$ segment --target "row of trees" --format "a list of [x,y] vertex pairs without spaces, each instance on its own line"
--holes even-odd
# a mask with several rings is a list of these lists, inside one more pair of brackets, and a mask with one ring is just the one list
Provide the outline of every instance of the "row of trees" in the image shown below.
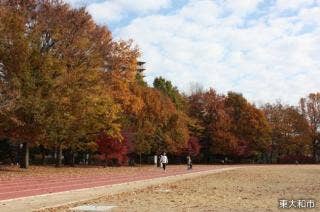
[[259,160],[262,162],[312,162],[319,161],[320,140],[319,133],[320,124],[319,120],[320,114],[320,93],[315,94],[311,93],[307,98],[301,98],[299,106],[295,106],[283,105],[279,102],[275,104],[266,104],[259,108],[248,102],[240,93],[229,92],[226,96],[217,94],[212,88],[208,91],[195,93],[189,97],[190,115],[197,118],[203,130],[200,136],[202,142],[202,146],[206,146],[207,155],[215,154],[216,155],[227,156],[236,160],[243,159],[248,159]]
[[45,149],[55,149],[58,154],[57,166],[61,166],[62,153],[66,150],[72,153],[83,150],[88,151],[103,150],[110,140],[115,140],[120,144],[126,133],[133,142],[135,152],[139,154],[157,151],[164,148],[173,153],[177,152],[187,145],[188,137],[187,118],[166,95],[155,89],[147,86],[140,73],[137,73],[137,59],[139,55],[138,49],[132,46],[130,41],[114,41],[109,30],[94,23],[91,17],[84,8],[73,9],[68,5],[58,0],[31,0],[11,1],[1,0],[0,5],[0,114],[1,135],[12,142],[23,143],[24,153],[22,167],[28,167],[28,152],[29,146],[41,146]]
[[173,156],[191,154],[198,157],[198,161],[211,162],[213,154],[216,158],[229,158],[236,161],[244,159],[262,159],[266,161],[282,160],[286,157],[310,158],[316,160],[319,148],[320,94],[311,94],[305,99],[301,99],[299,108],[279,104],[269,105],[259,108],[247,101],[241,94],[229,92],[227,96],[221,95],[212,89],[205,91],[198,89],[189,96],[180,93],[172,83],[161,77],[155,79],[152,87],[148,86],[143,77],[143,73],[137,71],[137,59],[140,54],[138,49],[132,45],[132,41],[115,41],[107,28],[96,24],[84,8],[74,9],[59,0],[0,0],[0,137],[10,144],[23,144],[20,167],[28,168],[29,147],[40,149],[43,159],[49,151],[57,154],[56,166],[61,166],[63,157],[73,165],[77,153],[82,152],[100,155],[100,159],[106,161],[116,158],[120,162],[126,162],[128,157],[141,157],[166,151]]

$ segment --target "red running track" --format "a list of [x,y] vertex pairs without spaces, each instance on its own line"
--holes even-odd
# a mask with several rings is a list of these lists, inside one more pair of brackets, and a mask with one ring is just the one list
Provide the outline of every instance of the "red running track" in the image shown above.
[[95,175],[91,173],[79,176],[61,175],[26,177],[17,177],[0,180],[0,200],[4,200],[52,193],[80,189],[96,187],[122,183],[168,176],[197,172],[212,170],[221,168],[221,166],[197,166],[191,170],[186,170],[186,166],[169,166],[166,173],[159,168],[154,168],[146,170],[141,169],[141,172],[122,174],[124,173],[113,173],[99,174]]

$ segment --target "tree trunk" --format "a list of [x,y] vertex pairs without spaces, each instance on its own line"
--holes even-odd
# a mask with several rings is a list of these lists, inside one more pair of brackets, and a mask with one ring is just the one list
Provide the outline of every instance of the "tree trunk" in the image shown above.
[[22,168],[27,169],[29,166],[29,150],[28,143],[26,142],[24,142],[22,147],[20,163],[20,168]]
[[140,168],[141,166],[141,160],[142,162],[141,156],[141,152],[139,155],[140,163]]
[[46,154],[45,149],[42,145],[41,147],[41,157],[42,155],[41,161],[42,165],[45,165],[45,156]]
[[87,160],[89,166],[90,165],[92,164],[92,155],[90,154],[88,154],[88,162]]
[[56,167],[61,167],[62,165],[62,146],[63,145],[59,144],[58,149],[58,153],[56,163]]
[[107,167],[107,154],[105,154],[104,165],[104,167]]
[[57,145],[55,143],[54,148],[54,155],[53,155],[55,162],[57,159]]
[[269,162],[271,164],[273,163],[273,159],[274,153],[273,155],[274,151],[274,144],[272,139],[272,141],[271,148]]
[[75,165],[75,155],[73,151],[71,153],[71,167],[74,167]]
[[314,139],[313,140],[313,159],[316,164],[317,162],[317,145],[316,141],[318,140]]

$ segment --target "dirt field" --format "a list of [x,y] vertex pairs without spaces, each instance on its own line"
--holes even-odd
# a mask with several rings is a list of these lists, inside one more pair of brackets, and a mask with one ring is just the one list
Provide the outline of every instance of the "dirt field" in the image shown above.
[[80,205],[93,203],[105,205],[114,205],[119,206],[111,211],[280,211],[293,211],[290,209],[279,209],[279,199],[294,200],[305,199],[303,200],[313,199],[316,205],[316,209],[296,209],[296,211],[320,211],[320,165],[275,165],[271,166],[248,167],[209,175],[192,179],[184,180],[177,183],[159,185],[150,187],[132,192],[117,194],[119,195],[106,196],[93,200],[47,210],[48,211],[67,211],[72,207]]

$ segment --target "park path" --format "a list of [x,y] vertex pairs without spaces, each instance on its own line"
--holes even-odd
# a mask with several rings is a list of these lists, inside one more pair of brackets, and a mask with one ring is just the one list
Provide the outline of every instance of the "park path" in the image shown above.
[[36,209],[61,205],[88,199],[96,198],[100,195],[104,195],[108,193],[121,192],[133,189],[141,188],[141,186],[146,186],[163,183],[200,175],[233,169],[240,168],[239,166],[200,165],[196,166],[191,170],[186,170],[186,166],[172,166],[168,168],[167,172],[163,172],[160,168],[141,169],[141,171],[130,174],[117,173],[107,174],[101,174],[89,173],[79,176],[61,176],[61,175],[17,177],[0,180],[0,211],[18,211],[23,208],[26,211],[32,211]]

